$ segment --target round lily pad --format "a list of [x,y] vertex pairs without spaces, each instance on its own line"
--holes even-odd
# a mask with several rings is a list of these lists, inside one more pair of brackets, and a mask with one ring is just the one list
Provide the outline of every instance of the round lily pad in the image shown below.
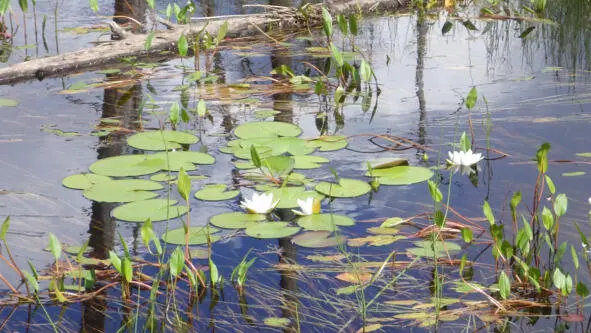
[[219,201],[228,200],[236,197],[240,194],[239,190],[226,191],[228,185],[220,184],[210,184],[212,185],[207,185],[202,189],[198,191],[194,195],[196,199],[207,201]]
[[449,241],[444,242],[438,241],[433,244],[432,242],[428,241],[418,241],[413,244],[417,247],[407,249],[407,252],[415,256],[422,257],[434,257],[438,258],[447,256],[449,253],[453,253],[461,250],[461,246],[459,244]]
[[282,238],[290,236],[296,234],[301,229],[298,227],[291,227],[289,222],[261,222],[252,224],[246,227],[245,232],[248,236],[256,238]]
[[293,237],[292,242],[293,243],[303,247],[310,248],[320,248],[335,247],[341,242],[346,242],[346,238],[342,237],[338,238],[333,236],[331,238],[331,232],[327,231],[309,231]]
[[314,214],[300,217],[297,221],[298,225],[306,230],[313,231],[325,230],[326,231],[333,231],[339,227],[336,226],[350,226],[355,224],[355,221],[347,216],[334,214]]
[[215,163],[215,158],[208,154],[196,151],[177,151],[173,152],[162,152],[154,154],[152,158],[164,161],[162,168],[163,170],[174,171],[178,171],[182,168],[187,171],[194,170],[197,168],[194,164],[198,164],[209,165]]
[[160,221],[172,219],[185,214],[187,211],[187,207],[183,205],[175,206],[177,202],[176,200],[159,199],[150,199],[127,203],[117,207],[112,212],[112,216],[120,220],[132,222],[143,222],[150,218],[153,221]]
[[328,196],[335,197],[345,198],[346,197],[355,197],[363,195],[371,191],[370,185],[365,182],[354,179],[341,178],[338,184],[326,182],[320,182],[314,189],[319,192]]
[[308,141],[308,145],[312,147],[317,147],[321,151],[334,151],[339,150],[345,148],[348,144],[346,136],[336,135],[338,136],[322,136],[316,139]]
[[110,177],[91,173],[83,173],[71,175],[63,179],[62,184],[67,188],[83,190],[87,189],[91,187],[95,184],[100,182],[104,182],[112,180]]
[[366,176],[370,176],[377,177],[380,184],[385,185],[408,185],[425,181],[429,179],[433,176],[433,172],[427,168],[412,166],[398,166],[394,167],[381,169],[375,169],[366,173]]
[[193,144],[199,141],[198,137],[192,134],[184,132],[166,130],[162,131],[155,131],[143,132],[132,135],[127,140],[128,145],[138,149],[147,150],[168,150],[181,148],[181,145],[188,145]]
[[114,180],[106,182],[98,183],[83,192],[85,197],[91,200],[99,202],[127,202],[150,199],[157,196],[158,194],[150,191],[155,190],[159,190],[163,188],[161,184],[153,181],[140,179],[125,179],[123,180]]
[[115,156],[99,160],[91,165],[89,168],[93,173],[107,176],[118,177],[137,176],[151,174],[161,170],[164,165],[164,160],[153,156],[145,155],[123,155],[121,156]]
[[[208,243],[208,236],[212,243],[220,239],[220,236],[212,235],[220,230],[212,227],[190,227],[189,230],[189,245],[202,245]],[[170,230],[163,235],[162,238],[163,241],[170,244],[181,245],[185,245],[185,229],[183,228],[176,229]]]
[[266,220],[266,216],[262,214],[249,214],[241,212],[227,212],[229,213],[224,213],[214,216],[210,219],[210,223],[217,227],[228,229],[240,229],[245,228],[251,224],[254,223]]
[[251,123],[246,123],[239,126],[234,130],[234,134],[238,137],[244,139],[266,137],[275,137],[280,136],[295,137],[301,134],[301,129],[297,126],[289,123],[281,122],[249,122]]
[[296,156],[293,156],[294,162],[295,160],[294,167],[296,169],[312,169],[321,167],[321,164],[328,163],[329,161],[327,158],[319,156],[307,155],[300,155]]
[[268,193],[272,193],[275,200],[280,200],[276,207],[277,208],[295,208],[299,207],[297,201],[298,200],[304,200],[309,197],[313,197],[321,201],[325,196],[315,191],[306,191],[304,187],[284,187],[269,191]]

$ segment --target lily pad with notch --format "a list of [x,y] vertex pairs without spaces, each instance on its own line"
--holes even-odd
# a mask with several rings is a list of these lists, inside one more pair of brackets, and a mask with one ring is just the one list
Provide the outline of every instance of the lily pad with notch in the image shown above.
[[252,224],[247,226],[244,232],[249,236],[255,238],[260,238],[271,239],[288,237],[293,235],[299,232],[301,228],[290,226],[290,222],[261,222]]
[[162,168],[162,170],[174,171],[178,171],[182,168],[186,171],[196,170],[197,168],[194,164],[210,165],[215,163],[215,158],[208,154],[196,151],[177,151],[175,152],[161,152],[154,154],[152,158],[164,161]]
[[103,182],[111,181],[112,179],[111,177],[89,173],[83,173],[71,175],[63,179],[62,184],[66,187],[72,189],[85,190],[89,188],[98,183]]
[[[193,227],[189,228],[189,234],[188,245],[202,245],[208,243],[208,238],[211,243],[219,240],[221,237],[214,234],[220,231],[219,229],[212,227],[202,227]],[[168,231],[162,235],[162,240],[167,243],[177,245],[184,245],[186,239],[185,228],[179,228]]]
[[339,183],[321,182],[314,189],[319,192],[328,196],[340,198],[347,198],[360,196],[365,194],[371,191],[371,186],[365,182],[354,179],[344,178],[340,178]]
[[346,242],[346,237],[342,236],[338,237],[334,236],[331,236],[332,233],[328,231],[309,231],[298,235],[292,238],[292,243],[307,248],[319,248],[336,247],[339,243]]
[[154,156],[139,154],[141,155],[126,155],[110,157],[99,160],[93,163],[89,168],[93,173],[106,176],[117,177],[130,177],[151,174],[162,170],[165,165],[165,160]]
[[313,214],[298,218],[297,223],[298,225],[306,230],[311,231],[333,231],[339,228],[337,226],[351,226],[355,224],[355,221],[347,216],[335,214]]
[[234,198],[241,194],[239,190],[234,190],[226,191],[228,186],[224,184],[208,184],[210,185],[205,185],[205,187],[194,194],[195,198],[200,200],[207,201],[218,201],[229,200]]
[[300,155],[296,156],[292,156],[295,162],[294,167],[296,169],[312,169],[321,167],[323,163],[324,164],[330,162],[327,158],[319,156],[307,155]]
[[124,179],[122,180],[113,180],[106,182],[97,183],[83,192],[84,196],[89,199],[98,202],[129,202],[150,199],[155,197],[159,194],[151,191],[163,189],[162,185],[153,181],[141,179]]
[[347,137],[340,135],[333,136],[322,136],[312,140],[308,141],[309,146],[318,148],[321,151],[334,151],[346,148],[348,144]]
[[224,213],[213,216],[210,220],[210,223],[215,226],[220,228],[231,229],[240,229],[245,228],[254,223],[266,221],[267,217],[262,214],[249,214],[241,212],[227,212],[229,213]]
[[383,185],[409,185],[426,181],[432,177],[434,173],[430,170],[428,168],[412,166],[396,166],[394,167],[379,169],[375,169],[370,172],[369,171],[365,174],[366,176],[377,177],[378,182]]
[[152,222],[169,220],[185,214],[187,211],[187,207],[183,205],[176,205],[178,201],[177,200],[157,199],[149,199],[147,200],[135,201],[116,207],[112,212],[112,216],[120,220],[131,222],[143,222],[150,218]]
[[233,133],[238,137],[243,139],[267,137],[276,137],[280,136],[295,137],[300,135],[302,131],[298,126],[289,123],[281,122],[250,122],[237,126]]
[[178,149],[182,147],[182,145],[188,145],[196,143],[200,140],[198,137],[192,134],[184,132],[167,130],[160,130],[156,131],[151,131],[138,133],[131,136],[127,139],[128,145],[141,150],[165,150]]

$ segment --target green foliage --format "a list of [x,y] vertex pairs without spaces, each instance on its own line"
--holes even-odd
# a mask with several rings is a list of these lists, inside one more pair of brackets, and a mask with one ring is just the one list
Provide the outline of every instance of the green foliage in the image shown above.
[[505,271],[501,271],[500,276],[499,274],[499,279],[498,283],[499,291],[501,298],[506,299],[510,296],[511,292],[511,283],[508,276],[506,275]]
[[536,154],[536,158],[538,170],[540,173],[545,174],[548,168],[548,160],[547,155],[551,147],[550,143],[545,143],[541,145]]
[[477,99],[477,95],[478,95],[476,87],[473,87],[468,94],[466,98],[466,107],[470,110],[475,106]]
[[325,7],[322,7],[323,28],[323,30],[327,38],[330,39],[332,36],[333,32],[332,28],[333,24],[333,20],[331,15]]
[[429,191],[434,202],[438,203],[439,201],[440,203],[443,198],[443,195],[441,191],[439,189],[436,183],[431,180],[428,180],[428,185]]
[[460,138],[460,149],[464,152],[468,152],[466,151],[471,150],[471,141],[466,134],[466,132],[463,132]]
[[57,238],[54,234],[50,232],[49,235],[49,249],[53,256],[55,261],[59,260],[61,256],[62,250],[61,244]]
[[96,11],[97,13],[99,8],[98,4],[98,0],[89,0],[89,4],[92,11],[96,13]]
[[6,235],[10,226],[10,216],[7,216],[3,222],[0,228],[0,240],[4,241],[5,243],[6,239]]
[[191,186],[191,181],[189,177],[182,167],[179,173],[177,183],[177,188],[178,192],[184,200],[188,202],[190,196],[191,190],[192,184]]
[[177,246],[171,255],[168,263],[170,274],[172,277],[176,279],[183,269],[184,267],[185,257],[183,251],[180,247]]
[[491,226],[495,224],[495,218],[493,214],[492,210],[488,202],[488,201],[485,200],[483,204],[483,213],[486,218],[489,222]]
[[180,56],[182,57],[187,56],[188,50],[188,43],[185,35],[182,33],[179,38],[177,43],[178,47],[178,51]]

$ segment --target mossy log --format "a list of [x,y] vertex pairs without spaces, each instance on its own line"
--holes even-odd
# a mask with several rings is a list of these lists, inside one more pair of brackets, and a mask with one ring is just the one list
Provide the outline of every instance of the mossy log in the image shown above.
[[[0,84],[11,84],[36,78],[40,80],[47,77],[63,76],[74,73],[88,71],[117,63],[123,58],[133,56],[141,59],[150,56],[152,60],[157,59],[162,59],[162,51],[176,50],[178,40],[182,33],[190,40],[199,34],[206,31],[214,37],[224,22],[228,23],[227,35],[233,37],[251,36],[266,30],[270,27],[282,29],[295,29],[310,26],[317,26],[321,24],[321,5],[313,5],[308,7],[306,15],[294,8],[271,6],[263,6],[267,12],[262,14],[228,16],[215,18],[203,18],[189,25],[177,25],[161,20],[159,21],[169,29],[155,32],[149,51],[144,48],[147,35],[126,33],[114,23],[110,23],[113,34],[119,35],[120,39],[101,43],[96,46],[59,55],[35,59],[0,69]],[[364,16],[382,14],[395,12],[405,6],[408,0],[327,0],[326,7],[332,15],[358,13]]]

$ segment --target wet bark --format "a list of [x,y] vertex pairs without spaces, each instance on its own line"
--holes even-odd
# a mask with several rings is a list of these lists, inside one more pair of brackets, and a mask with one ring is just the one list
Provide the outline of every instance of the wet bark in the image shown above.
[[[316,26],[321,24],[320,6],[314,6],[317,15],[313,15],[306,21],[299,17],[297,11],[288,9],[262,14],[255,14],[247,16],[241,15],[235,17],[229,16],[222,19],[210,18],[204,18],[195,23],[188,25],[174,25],[168,30],[156,32],[149,50],[145,50],[144,46],[146,38],[144,34],[135,35],[126,33],[122,40],[105,42],[94,47],[84,49],[77,51],[49,57],[36,59],[0,69],[0,84],[10,84],[37,78],[41,80],[47,77],[64,76],[72,73],[88,71],[117,63],[121,58],[133,56],[141,59],[149,56],[152,62],[165,60],[168,56],[162,55],[162,51],[176,51],[178,38],[183,34],[190,40],[198,34],[205,31],[215,36],[223,23],[228,21],[228,36],[239,37],[256,35],[270,27],[285,29],[293,29],[302,28],[308,25]],[[407,4],[409,0],[357,0],[341,1],[333,0],[326,3],[327,8],[335,15],[361,12],[362,15],[383,14],[396,11]],[[177,53],[171,52],[168,57],[172,57]]]

